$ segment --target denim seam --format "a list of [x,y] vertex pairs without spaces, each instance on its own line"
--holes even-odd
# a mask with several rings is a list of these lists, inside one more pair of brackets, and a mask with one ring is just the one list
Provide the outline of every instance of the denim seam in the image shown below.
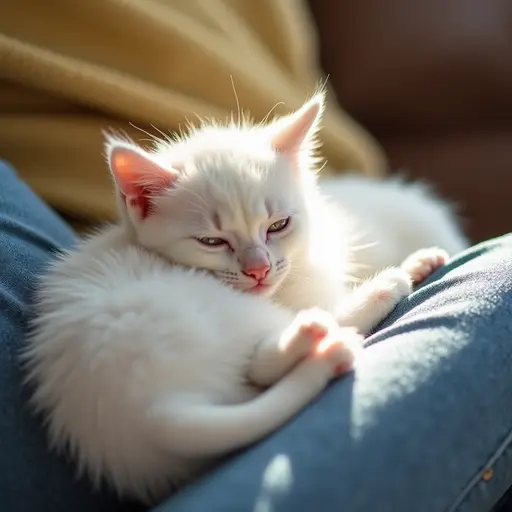
[[481,482],[483,473],[489,468],[495,465],[496,463],[512,443],[512,431],[511,429],[505,438],[497,449],[480,470],[473,476],[452,505],[448,508],[446,512],[455,512],[460,506],[474,488]]

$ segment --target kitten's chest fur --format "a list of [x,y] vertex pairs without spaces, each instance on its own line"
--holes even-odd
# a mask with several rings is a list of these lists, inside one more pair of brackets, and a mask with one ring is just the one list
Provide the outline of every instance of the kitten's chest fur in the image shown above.
[[295,311],[316,307],[331,311],[335,309],[340,300],[349,290],[349,274],[352,269],[352,250],[349,242],[353,235],[351,222],[344,212],[335,205],[314,194],[314,200],[309,213],[309,232],[302,246],[292,258],[291,271],[275,294],[273,300],[283,306]]
[[314,264],[307,263],[302,260],[296,264],[291,273],[277,291],[273,298],[276,303],[296,311],[317,307],[333,312],[337,304],[347,290],[346,282],[341,273],[336,271],[329,274],[325,268],[323,269]]

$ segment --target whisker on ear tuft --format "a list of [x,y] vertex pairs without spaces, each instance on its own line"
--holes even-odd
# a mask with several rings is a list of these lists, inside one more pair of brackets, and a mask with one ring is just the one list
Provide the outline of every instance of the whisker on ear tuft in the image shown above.
[[165,141],[172,142],[172,137],[170,133],[166,133],[161,130],[153,124],[151,122],[150,126],[163,136]]
[[281,102],[276,103],[270,110],[263,118],[258,125],[260,127],[268,122],[269,117],[279,105],[284,105],[284,102],[281,101]]
[[237,106],[237,122],[236,126],[240,128],[241,124],[241,110],[238,96],[236,90],[233,77],[234,76],[230,75],[231,82]]
[[327,160],[323,161],[322,165],[316,169],[315,170],[315,174],[321,174],[322,170],[327,166]]
[[[150,140],[148,141],[147,139],[145,140],[149,142],[156,143],[166,142],[166,139],[162,139],[151,133],[142,128],[137,126],[134,124],[130,122],[129,124],[134,128],[139,131],[149,136]],[[143,140],[145,139],[140,139]]]

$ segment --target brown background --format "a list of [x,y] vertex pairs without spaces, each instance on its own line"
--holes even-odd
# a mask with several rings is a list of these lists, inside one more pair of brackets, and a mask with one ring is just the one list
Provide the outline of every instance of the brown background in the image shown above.
[[435,184],[439,192],[460,204],[467,230],[475,241],[511,231],[512,161],[512,2],[508,0],[430,0],[424,3],[399,0],[310,0],[310,7],[318,25],[322,64],[342,106],[367,128],[381,142],[388,154],[392,170],[406,170],[410,176],[426,178]]

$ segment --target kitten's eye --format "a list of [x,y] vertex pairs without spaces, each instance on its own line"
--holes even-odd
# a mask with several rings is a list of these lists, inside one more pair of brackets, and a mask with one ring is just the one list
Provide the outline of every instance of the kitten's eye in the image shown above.
[[279,232],[283,230],[289,225],[290,221],[290,217],[287,217],[287,218],[279,220],[270,225],[267,231],[269,233],[274,233]]
[[201,244],[212,247],[218,247],[227,244],[227,243],[224,239],[215,237],[202,237],[204,238],[199,238],[197,239]]

